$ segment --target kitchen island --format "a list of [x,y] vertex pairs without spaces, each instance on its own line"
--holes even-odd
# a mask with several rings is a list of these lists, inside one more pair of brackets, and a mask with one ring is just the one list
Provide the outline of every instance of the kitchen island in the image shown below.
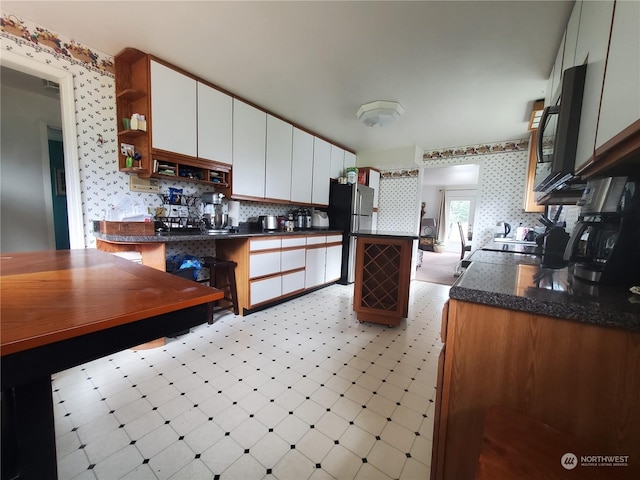
[[212,303],[222,298],[223,292],[92,249],[1,254],[0,286],[2,290],[1,317],[2,458],[2,478],[57,479],[51,374],[209,321],[212,317]]
[[354,290],[354,310],[360,323],[365,321],[393,326],[399,325],[402,318],[406,317],[408,313],[409,289],[411,278],[411,263],[413,248],[413,242],[419,238],[416,234],[373,230],[361,231],[351,234],[357,237]]
[[[568,267],[550,268],[543,265],[543,256],[489,249],[475,251],[469,259],[471,264],[450,290],[450,298],[443,312],[441,338],[445,345],[439,358],[432,460],[432,479],[473,479],[480,451],[486,414],[494,406],[509,408],[576,438],[591,448],[572,451],[578,458],[582,455],[630,455],[628,466],[612,467],[578,466],[574,472],[578,477],[596,473],[602,478],[640,478],[640,395],[640,296],[632,294],[627,288],[600,286],[573,278]],[[558,479],[566,474],[559,457],[555,463]]]

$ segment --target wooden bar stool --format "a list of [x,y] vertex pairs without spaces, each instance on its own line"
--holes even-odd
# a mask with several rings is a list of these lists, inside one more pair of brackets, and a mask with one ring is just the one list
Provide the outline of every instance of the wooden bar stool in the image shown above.
[[[213,309],[213,314],[225,310],[232,310],[235,315],[239,315],[235,270],[237,263],[233,261],[225,260],[208,256],[204,258],[203,266],[209,270],[210,274],[210,278],[209,282],[210,286],[222,290],[225,296],[217,302]],[[209,324],[213,323],[213,318],[211,318]]]

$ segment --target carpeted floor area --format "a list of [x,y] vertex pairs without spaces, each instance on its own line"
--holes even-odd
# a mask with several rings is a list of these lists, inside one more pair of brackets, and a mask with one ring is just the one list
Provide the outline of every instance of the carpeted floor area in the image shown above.
[[423,251],[422,265],[417,268],[416,273],[416,280],[426,281],[427,282],[452,286],[458,277],[454,276],[454,269],[460,258],[459,253],[451,253],[447,252],[439,253]]

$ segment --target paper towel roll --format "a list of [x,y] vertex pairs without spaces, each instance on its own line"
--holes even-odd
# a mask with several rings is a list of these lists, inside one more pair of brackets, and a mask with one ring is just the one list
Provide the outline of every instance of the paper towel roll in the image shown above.
[[230,226],[235,227],[239,226],[240,203],[239,201],[228,200],[228,221]]

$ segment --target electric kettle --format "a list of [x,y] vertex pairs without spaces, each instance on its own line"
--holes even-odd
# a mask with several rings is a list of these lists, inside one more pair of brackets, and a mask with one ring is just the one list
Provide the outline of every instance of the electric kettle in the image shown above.
[[494,238],[506,238],[511,231],[511,225],[503,221],[500,221],[496,223]]

